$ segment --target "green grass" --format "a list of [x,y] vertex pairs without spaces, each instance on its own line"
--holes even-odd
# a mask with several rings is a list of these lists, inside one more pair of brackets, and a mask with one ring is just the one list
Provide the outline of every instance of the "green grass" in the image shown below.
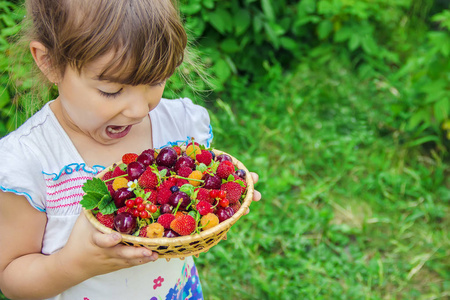
[[443,299],[449,296],[450,277],[447,269],[449,264],[448,205],[450,194],[448,176],[448,161],[442,161],[442,155],[408,148],[398,142],[400,133],[380,134],[391,95],[377,89],[373,82],[362,82],[351,72],[337,65],[313,71],[306,63],[301,64],[296,74],[285,75],[275,65],[269,72],[270,84],[245,88],[238,84],[214,102],[209,103],[215,135],[215,146],[235,155],[261,177],[257,187],[263,195],[261,202],[252,204],[251,213],[240,220],[230,231],[228,239],[197,259],[200,271],[206,299]]
[[248,87],[243,79],[233,80],[230,89],[219,96],[211,95],[206,104],[210,111],[215,134],[214,146],[234,155],[261,176],[256,188],[262,192],[263,200],[252,204],[250,214],[242,218],[229,232],[228,238],[197,259],[206,299],[284,299],[444,299],[449,297],[450,283],[449,266],[448,203],[450,199],[448,159],[444,161],[444,154],[404,146],[401,131],[385,132],[392,95],[377,88],[374,82],[361,80],[354,73],[339,65],[313,69],[309,62],[300,64],[296,72],[285,75],[277,65],[269,68],[264,80]]

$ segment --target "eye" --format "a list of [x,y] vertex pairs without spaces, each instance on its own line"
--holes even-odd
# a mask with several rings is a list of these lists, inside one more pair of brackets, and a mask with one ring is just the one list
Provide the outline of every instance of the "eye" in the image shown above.
[[123,89],[122,87],[121,89],[116,92],[112,93],[109,93],[99,90],[99,93],[103,96],[107,98],[114,98],[120,95]]

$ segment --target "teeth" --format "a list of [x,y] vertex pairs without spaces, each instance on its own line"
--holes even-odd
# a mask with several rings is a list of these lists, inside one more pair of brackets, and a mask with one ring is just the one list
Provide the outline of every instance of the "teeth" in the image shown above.
[[115,134],[122,132],[128,127],[126,126],[108,126],[107,129],[108,132]]

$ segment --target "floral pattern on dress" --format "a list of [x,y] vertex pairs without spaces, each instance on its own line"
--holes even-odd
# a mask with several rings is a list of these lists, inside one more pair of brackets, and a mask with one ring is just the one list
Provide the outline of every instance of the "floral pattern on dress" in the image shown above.
[[174,287],[170,289],[168,294],[166,296],[165,300],[203,300],[203,295],[201,285],[196,267],[195,265],[191,266],[186,263],[183,268],[182,275],[183,273],[182,279],[177,282]]

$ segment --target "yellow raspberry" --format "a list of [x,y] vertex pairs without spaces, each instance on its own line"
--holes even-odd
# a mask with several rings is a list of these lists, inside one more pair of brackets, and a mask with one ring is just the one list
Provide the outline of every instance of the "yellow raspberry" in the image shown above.
[[128,187],[128,180],[125,178],[122,177],[114,179],[113,184],[113,186],[112,184],[114,190],[118,190],[120,188]]
[[156,222],[147,226],[147,230],[146,237],[151,238],[159,238],[163,237],[164,231],[164,227],[160,224]]
[[189,182],[192,186],[196,187],[200,185],[201,183],[201,181],[197,181],[197,180],[201,180],[202,176],[202,172],[198,171],[199,170],[195,170],[187,177],[190,179],[196,179],[194,180],[189,180]]
[[186,154],[190,157],[195,160],[197,154],[201,154],[201,150],[199,146],[197,145],[195,145],[195,146],[191,144],[186,149]]
[[215,226],[219,224],[219,219],[216,215],[212,213],[209,213],[207,214],[201,218],[200,223],[202,230],[206,230]]

